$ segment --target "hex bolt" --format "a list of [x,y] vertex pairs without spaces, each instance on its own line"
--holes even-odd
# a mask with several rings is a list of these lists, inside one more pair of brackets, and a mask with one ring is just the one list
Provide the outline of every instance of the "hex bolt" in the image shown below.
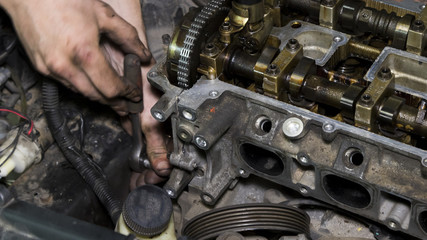
[[213,97],[217,97],[219,94],[219,92],[215,90],[213,90],[209,92],[209,96]]
[[282,129],[283,133],[288,137],[296,137],[300,135],[303,132],[304,128],[304,124],[301,119],[294,117],[290,117],[292,118],[288,118],[284,123]]
[[162,43],[165,45],[169,45],[171,41],[171,36],[168,34],[163,34],[162,37]]
[[338,43],[342,41],[343,39],[343,37],[339,36],[335,36],[333,39],[334,42]]
[[226,21],[227,22],[223,22],[221,26],[221,29],[225,31],[229,31],[231,29],[231,25],[230,22]]
[[425,30],[425,25],[423,21],[418,19],[419,20],[415,20],[412,25],[411,28],[413,30],[417,31],[421,31]]
[[195,140],[197,145],[201,148],[205,148],[208,146],[208,142],[207,144],[206,140],[199,136],[197,136]]
[[169,189],[167,189],[166,192],[168,195],[168,196],[172,198],[175,197],[175,194],[173,190]]
[[309,163],[308,162],[308,160],[306,156],[301,156],[300,159],[301,162],[305,164]]
[[368,105],[372,102],[372,98],[370,94],[363,94],[361,98],[361,102],[366,105]]
[[155,111],[157,112],[153,112],[153,117],[156,119],[162,121],[160,120],[164,120],[164,117],[162,113]]
[[210,203],[213,201],[212,197],[206,194],[204,194],[203,193],[202,198],[205,202]]
[[397,228],[397,223],[393,222],[395,221],[390,221],[388,224],[390,228],[395,229]]
[[390,69],[391,68],[385,67],[383,67],[383,69],[382,67],[378,73],[378,77],[382,80],[390,80],[388,79],[392,78],[392,73]]
[[194,120],[195,116],[194,118],[193,112],[192,114],[189,110],[183,110],[182,113],[183,117],[186,119],[191,121]]
[[158,73],[155,71],[153,71],[149,73],[149,77],[152,77],[153,78],[158,76]]
[[217,50],[216,46],[212,43],[207,43],[209,44],[206,44],[205,48],[205,52],[208,54],[213,54],[217,52]]
[[323,126],[323,130],[327,132],[332,132],[335,128],[336,127],[332,124],[328,123]]
[[300,190],[301,193],[305,195],[306,193],[307,195],[308,191],[305,187],[301,187]]
[[286,46],[288,49],[293,51],[298,49],[300,46],[300,45],[297,39],[292,38],[290,39],[289,39]]
[[278,73],[278,66],[275,64],[270,64],[267,69],[267,72],[273,75],[279,74]]

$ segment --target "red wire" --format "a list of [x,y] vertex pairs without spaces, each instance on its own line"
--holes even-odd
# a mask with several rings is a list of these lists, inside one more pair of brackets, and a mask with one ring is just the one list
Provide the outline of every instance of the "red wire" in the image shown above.
[[30,128],[27,134],[28,135],[30,135],[33,129],[34,124],[32,123],[34,122],[21,114],[15,111],[7,109],[0,109],[0,111],[5,112],[9,112],[14,114],[30,122]]

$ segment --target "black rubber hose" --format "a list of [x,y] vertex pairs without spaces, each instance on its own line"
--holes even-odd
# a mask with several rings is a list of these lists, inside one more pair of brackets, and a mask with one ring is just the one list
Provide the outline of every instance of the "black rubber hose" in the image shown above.
[[64,155],[95,193],[108,212],[114,223],[116,223],[121,213],[122,206],[120,201],[113,195],[107,180],[104,175],[91,161],[87,154],[80,150],[74,137],[68,128],[64,117],[60,111],[59,104],[58,88],[55,82],[45,80],[42,87],[43,105],[49,128],[57,143]]

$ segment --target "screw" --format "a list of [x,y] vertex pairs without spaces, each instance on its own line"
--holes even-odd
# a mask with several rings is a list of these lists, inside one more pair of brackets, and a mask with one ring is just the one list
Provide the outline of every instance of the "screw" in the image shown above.
[[230,22],[226,21],[227,22],[223,22],[222,26],[221,24],[221,29],[225,31],[229,31],[231,29],[231,25]]
[[362,98],[361,99],[362,103],[366,105],[370,104],[372,100],[372,98],[370,94],[363,94]]
[[205,148],[209,145],[208,144],[202,137],[198,136],[195,140],[196,140],[196,144],[201,148]]
[[175,195],[174,191],[170,189],[167,189],[166,192],[167,193],[169,197],[174,197]]
[[149,77],[150,77],[154,78],[158,76],[158,73],[155,71],[153,71],[149,73]]
[[412,25],[411,28],[416,31],[423,31],[425,28],[424,22],[421,20],[415,20]]
[[212,197],[208,196],[210,195],[204,194],[203,193],[202,198],[205,202],[209,203],[213,201]]
[[424,4],[423,4],[419,6],[420,11],[421,10],[425,9],[426,5]]
[[382,80],[387,80],[392,78],[392,73],[390,69],[391,68],[385,67],[383,67],[383,69],[382,67],[378,73],[378,77]]
[[366,9],[362,10],[362,14],[361,12],[362,18],[366,19],[370,19],[369,18],[371,15],[371,11],[370,11]]
[[334,128],[335,128],[333,124],[328,123],[323,126],[324,131],[330,132],[334,130]]
[[194,120],[194,116],[191,112],[187,110],[183,110],[182,113],[183,117],[186,119],[192,121],[190,120]]
[[213,90],[209,92],[209,96],[213,97],[217,97],[219,94],[219,92],[215,90]]
[[397,223],[393,222],[395,221],[390,221],[388,224],[390,228],[394,229],[397,228]]
[[154,118],[158,120],[163,120],[164,118],[163,114],[159,112],[154,112],[153,115]]
[[240,169],[239,172],[239,174],[243,176],[244,174],[245,176],[245,172],[246,173],[244,169]]
[[333,39],[334,42],[338,43],[342,41],[344,39],[340,36],[335,36]]
[[308,161],[307,157],[303,156],[301,156],[300,159],[301,162],[305,164],[309,162]]
[[276,64],[270,64],[268,67],[267,72],[268,70],[268,73],[275,75],[278,73],[278,68]]
[[291,38],[293,39],[289,39],[286,46],[288,49],[293,51],[298,49],[300,46],[300,45],[297,39]]
[[162,37],[162,43],[165,45],[169,45],[171,41],[171,36],[168,34],[163,34]]
[[300,190],[301,193],[303,194],[307,194],[308,192],[308,191],[305,187],[301,187]]
[[208,43],[205,47],[205,52],[208,54],[214,54],[218,51],[217,50],[216,46],[212,43]]
[[427,158],[426,158],[422,160],[422,165],[425,167],[427,167]]

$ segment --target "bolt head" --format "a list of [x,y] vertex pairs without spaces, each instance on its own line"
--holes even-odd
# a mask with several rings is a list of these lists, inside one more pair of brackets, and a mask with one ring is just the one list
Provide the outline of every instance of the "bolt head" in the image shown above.
[[154,112],[153,115],[154,118],[158,120],[164,120],[164,117],[162,113],[158,112]]
[[208,145],[208,144],[202,137],[198,136],[195,140],[196,140],[196,144],[200,147],[202,148],[206,148]]
[[324,131],[329,132],[333,131],[335,127],[333,124],[328,123],[323,126]]
[[213,97],[217,97],[219,94],[219,92],[215,90],[213,90],[209,92],[209,96]]
[[361,98],[361,103],[367,105],[368,105],[372,102],[372,98],[370,94],[363,94]]
[[301,162],[305,164],[309,162],[308,161],[307,157],[303,156],[301,156],[300,159]]
[[342,41],[343,39],[343,37],[339,36],[335,36],[333,39],[334,42],[338,43]]
[[308,191],[305,187],[301,187],[300,190],[301,193],[305,195],[306,193],[307,195]]
[[172,189],[167,189],[166,192],[167,193],[169,197],[174,197],[175,195],[174,191],[170,190]]
[[388,80],[392,78],[392,74],[391,69],[387,67],[383,67],[383,69],[382,67],[378,73],[378,77],[382,80]]
[[297,39],[296,39],[293,38],[289,39],[286,45],[286,48],[292,51],[293,51],[297,50],[300,46],[300,45]]
[[245,173],[246,173],[244,169],[240,169],[239,172],[240,175],[245,175]]

